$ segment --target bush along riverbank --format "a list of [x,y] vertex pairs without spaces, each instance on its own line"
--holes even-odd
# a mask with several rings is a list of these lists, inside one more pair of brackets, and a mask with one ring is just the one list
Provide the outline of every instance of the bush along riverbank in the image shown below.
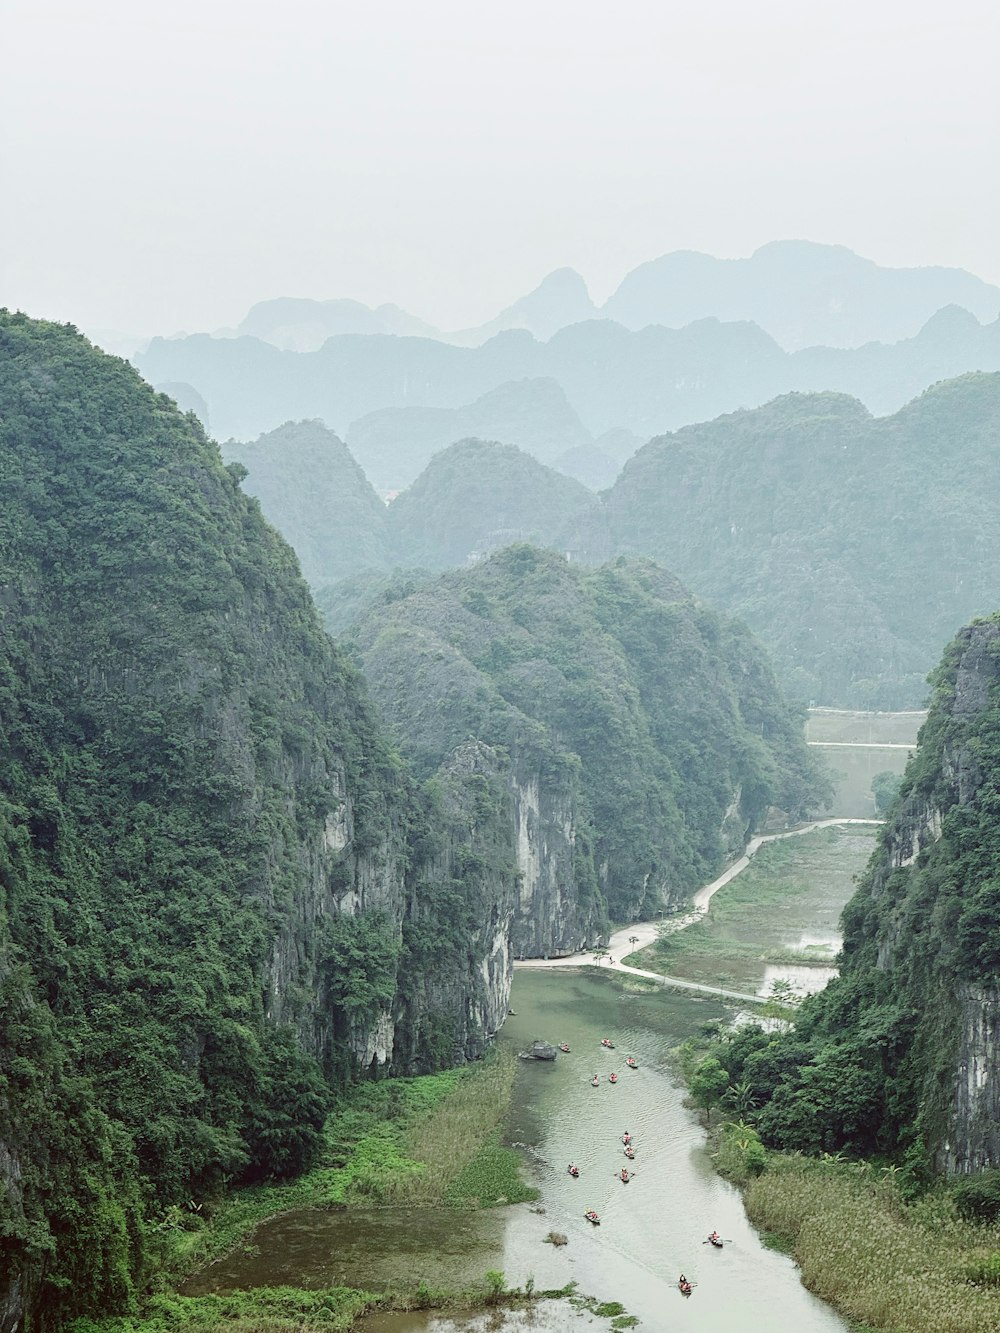
[[[767,1150],[753,1125],[752,1091],[747,1082],[729,1083],[727,1034],[706,1033],[703,1043],[687,1043],[679,1050],[679,1063],[695,1103],[706,1113],[716,1169],[741,1188],[748,1216],[768,1244],[795,1257],[804,1285],[844,1314],[858,1333],[977,1333],[1000,1328],[1000,1171],[961,1181],[920,1182],[919,1174],[890,1165],[823,1154],[819,1158]],[[746,1028],[735,1040],[749,1040]]]
[[193,1272],[243,1244],[257,1225],[277,1214],[300,1208],[343,1208],[371,1205],[479,1208],[533,1200],[538,1193],[521,1179],[519,1156],[500,1142],[518,1064],[513,1053],[498,1047],[479,1065],[416,1078],[355,1085],[326,1121],[320,1163],[294,1181],[245,1189],[200,1207],[171,1208],[156,1222],[150,1244],[149,1296],[141,1313],[123,1318],[76,1321],[71,1333],[207,1333],[215,1329],[236,1333],[278,1333],[349,1328],[362,1313],[375,1308],[476,1308],[492,1299],[516,1300],[555,1294],[497,1288],[496,1274],[485,1276],[482,1286],[460,1291],[434,1291],[424,1286],[386,1296],[340,1287],[308,1292],[297,1288],[267,1288],[188,1298],[172,1290]]

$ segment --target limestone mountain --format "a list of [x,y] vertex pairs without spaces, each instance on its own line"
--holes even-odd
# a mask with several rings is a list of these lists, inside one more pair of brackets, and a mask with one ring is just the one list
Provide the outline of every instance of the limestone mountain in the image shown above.
[[350,299],[318,300],[303,298],[279,298],[256,303],[238,326],[238,334],[259,338],[281,349],[300,352],[316,350],[330,337],[346,334],[382,334],[404,336],[438,336],[437,329],[391,303],[372,308]]
[[598,497],[580,483],[545,466],[512,445],[471,439],[463,440],[436,454],[420,477],[389,506],[388,515],[391,548],[396,566],[441,570],[461,566],[513,542],[527,542],[556,549],[577,559],[603,551],[603,513]]
[[981,320],[994,320],[1000,312],[1000,289],[963,270],[943,267],[884,268],[842,246],[787,240],[763,245],[748,258],[723,259],[691,251],[673,252],[632,269],[603,308],[602,314],[634,330],[654,323],[678,328],[705,317],[756,323],[788,351],[817,346],[855,348],[869,342],[893,343],[914,336],[934,313],[946,305],[960,305]]
[[465,755],[445,757],[434,793],[419,793],[377,725],[356,671],[322,630],[294,558],[199,427],[119,360],[102,355],[71,328],[0,315],[0,909],[0,1323],[55,1333],[77,1313],[126,1311],[143,1274],[148,1215],[237,1181],[295,1173],[313,1160],[329,1101],[348,1080],[372,1069],[412,1072],[480,1054],[506,1012],[515,867],[505,856],[509,798],[498,759],[477,753],[478,801],[470,806]]
[[373,412],[396,408],[460,409],[512,380],[555,380],[589,436],[625,429],[644,439],[731,411],[758,406],[788,391],[839,391],[859,397],[872,412],[891,413],[935,381],[968,372],[1000,370],[1000,318],[984,326],[967,314],[953,311],[932,319],[922,331],[895,343],[871,343],[850,350],[818,345],[790,354],[756,324],[705,318],[677,329],[650,325],[634,332],[606,318],[576,323],[541,343],[525,330],[506,330],[477,347],[457,347],[425,337],[346,334],[330,338],[315,352],[287,352],[251,337],[155,339],[135,361],[151,382],[188,383],[204,398],[216,433],[249,439],[290,419],[319,418],[340,431]]
[[798,698],[839,706],[889,708],[921,705],[926,675],[940,648],[963,620],[1000,601],[1000,374],[966,376],[934,387],[891,417],[874,418],[854,399],[832,394],[786,396],[755,410],[732,415],[653,440],[631,459],[605,500],[613,550],[651,556],[672,568],[702,597],[744,619],[770,644],[784,680]]
[[725,1056],[731,1081],[743,1083],[756,1103],[755,1120],[764,1139],[787,1148],[895,1160],[920,1182],[930,1169],[962,1174],[1000,1167],[1000,1081],[996,1073],[1000,1036],[1000,823],[996,806],[1000,775],[1000,613],[962,629],[935,672],[932,706],[871,862],[843,917],[844,942],[839,979],[804,1004],[792,1034],[782,1038],[749,1030]]
[[606,916],[631,921],[676,901],[714,873],[774,804],[796,817],[815,803],[823,788],[803,739],[800,719],[784,702],[764,655],[746,631],[696,603],[674,577],[649,561],[624,561],[589,570],[527,545],[515,545],[472,567],[405,590],[397,588],[364,614],[354,633],[373,694],[420,775],[433,775],[462,742],[483,744],[507,756],[511,844],[522,879],[513,935],[515,950],[530,954],[572,951],[595,936]]
[[295,549],[304,577],[314,589],[361,571],[383,571],[389,566],[386,509],[346,446],[319,421],[289,422],[251,442],[226,441],[222,455],[246,468],[243,490],[259,499],[264,515]]
[[591,439],[557,383],[552,379],[528,379],[505,383],[469,404],[454,408],[409,407],[383,409],[351,423],[347,433],[347,444],[374,486],[381,491],[400,490],[410,485],[435,454],[459,440],[472,437],[503,440],[548,463],[570,450],[589,443]]

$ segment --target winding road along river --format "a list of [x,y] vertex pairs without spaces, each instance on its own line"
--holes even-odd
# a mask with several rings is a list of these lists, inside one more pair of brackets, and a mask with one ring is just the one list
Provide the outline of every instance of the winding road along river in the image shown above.
[[[532,1277],[539,1290],[577,1280],[581,1292],[621,1304],[648,1329],[722,1333],[842,1333],[847,1327],[831,1309],[804,1291],[792,1260],[765,1248],[745,1217],[739,1193],[713,1171],[700,1121],[683,1104],[683,1092],[669,1068],[669,1052],[708,1021],[726,1017],[725,997],[689,983],[654,990],[630,977],[647,975],[618,962],[631,934],[648,943],[656,928],[632,926],[611,941],[616,966],[581,966],[582,958],[518,966],[502,1041],[524,1051],[536,1037],[571,1047],[554,1062],[521,1062],[507,1138],[523,1149],[528,1172],[542,1194],[538,1205],[464,1213],[374,1210],[334,1213],[300,1210],[265,1223],[254,1236],[254,1251],[232,1256],[209,1269],[196,1284],[202,1291],[287,1283],[314,1287],[342,1281],[376,1290],[399,1284],[457,1285],[480,1280],[487,1269],[501,1269],[512,1286]],[[609,1322],[561,1301],[464,1318],[426,1314],[374,1316],[362,1325],[366,1333],[403,1333],[534,1329],[541,1333],[571,1333],[585,1324],[607,1330]],[[698,911],[745,863],[764,839],[754,839],[745,858],[695,896]],[[628,1129],[636,1146],[635,1177],[625,1186],[616,1174],[625,1163],[621,1137]],[[697,1284],[689,1300],[680,1295],[675,1282],[682,1271]],[[701,1243],[714,1228],[728,1241],[721,1251]],[[551,1230],[566,1234],[568,1244],[556,1248],[544,1240]],[[601,1215],[601,1227],[591,1227],[582,1214],[591,1207]],[[579,1180],[567,1175],[570,1160],[580,1167]],[[599,1045],[605,1035],[616,1043],[612,1052]],[[637,1058],[639,1070],[625,1068],[627,1055]]]

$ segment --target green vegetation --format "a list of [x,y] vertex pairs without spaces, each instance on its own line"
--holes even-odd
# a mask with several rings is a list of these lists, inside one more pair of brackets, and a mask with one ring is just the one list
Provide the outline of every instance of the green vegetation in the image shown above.
[[251,442],[228,441],[223,448],[224,458],[235,460],[247,470],[242,489],[259,499],[263,513],[295,550],[304,576],[314,589],[362,571],[384,571],[388,564],[387,510],[344,443],[319,420],[289,422]]
[[911,708],[923,705],[925,677],[958,622],[1000,602],[1000,528],[995,509],[995,444],[1000,413],[1000,374],[974,374],[936,385],[890,417],[872,418],[859,401],[835,393],[787,395],[752,411],[743,411],[651,441],[629,462],[606,499],[614,550],[655,557],[715,605],[745,619],[773,650],[786,687],[794,698],[853,708]]
[[666,891],[679,896],[711,876],[771,804],[800,815],[824,788],[801,738],[801,722],[782,700],[764,658],[746,632],[691,600],[675,579],[649,562],[622,561],[590,571],[528,546],[512,546],[480,564],[372,608],[355,633],[374,695],[420,773],[431,776],[454,747],[471,735],[507,752],[520,787],[536,783],[556,809],[539,817],[575,821],[576,833],[572,879],[579,904],[596,903],[603,895],[612,914],[623,921],[659,906]]
[[832,933],[843,904],[851,897],[856,877],[862,873],[875,846],[874,833],[843,825],[764,844],[747,867],[713,896],[707,916],[676,932],[667,921],[659,939],[630,960],[640,967],[691,980],[756,993],[767,964],[831,966],[835,950],[819,947],[792,948],[789,938],[825,919]]
[[1000,898],[996,873],[1000,850],[996,795],[1000,765],[1000,618],[998,614],[961,632],[934,677],[934,699],[915,757],[909,764],[889,823],[881,830],[875,854],[843,917],[844,941],[840,977],[802,1005],[792,1032],[775,1036],[751,1027],[740,1031],[717,1053],[733,1084],[749,1083],[757,1127],[765,1143],[812,1154],[824,1152],[890,1160],[904,1169],[908,1188],[919,1188],[932,1168],[974,1170],[996,1163],[1000,1148],[990,1094],[974,1095],[959,1070],[964,1032],[978,1030],[990,1008],[1000,966]]
[[1000,1256],[1000,1226],[962,1221],[947,1190],[939,1190],[914,1202],[905,1202],[891,1171],[862,1162],[853,1164],[771,1155],[765,1172],[750,1179],[743,1188],[748,1215],[755,1226],[780,1239],[780,1246],[794,1255],[806,1286],[853,1320],[885,1333],[977,1333],[1000,1326],[1000,1290],[994,1276]]
[[[416,1073],[483,1052],[489,1015],[475,922],[494,939],[481,905],[513,893],[513,869],[491,858],[489,820],[471,827],[445,781],[435,800],[418,794],[377,726],[355,669],[324,635],[290,549],[266,524],[198,423],[148,388],[125,362],[100,354],[71,329],[3,314],[0,321],[0,958],[0,1300],[20,1289],[27,1333],[63,1328],[74,1315],[132,1310],[166,1231],[187,1227],[230,1186],[291,1177],[317,1163],[329,1107],[372,1060],[370,1037],[390,1011],[395,1019],[390,1069]],[[439,957],[449,971],[446,986],[434,980]]]
[[516,542],[529,542],[567,552],[600,545],[597,536],[601,523],[601,507],[597,497],[578,482],[544,465],[512,445],[466,438],[437,454],[417,480],[392,503],[387,514],[396,564],[438,570],[464,566],[474,552],[481,555]]

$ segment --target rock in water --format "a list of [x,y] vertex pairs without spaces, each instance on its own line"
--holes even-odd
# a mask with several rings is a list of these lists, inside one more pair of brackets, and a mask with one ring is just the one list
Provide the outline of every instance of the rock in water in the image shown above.
[[541,1041],[535,1041],[532,1046],[530,1053],[531,1057],[539,1060],[552,1061],[556,1060],[558,1052],[556,1047],[548,1043]]

